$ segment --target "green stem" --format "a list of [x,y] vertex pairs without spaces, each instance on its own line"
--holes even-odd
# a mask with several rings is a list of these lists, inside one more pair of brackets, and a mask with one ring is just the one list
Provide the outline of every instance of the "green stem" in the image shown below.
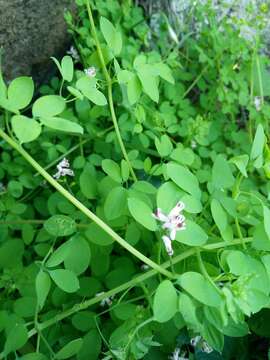
[[[85,302],[74,305],[73,307],[55,316],[51,319],[47,320],[39,325],[39,330],[43,330],[70,316],[79,311],[84,310],[91,306],[100,302],[104,299],[117,294],[129,288],[137,285],[141,285],[143,282],[157,274],[157,271],[153,269],[143,274],[138,276],[131,280],[101,295],[85,301]],[[236,239],[229,243],[225,242],[220,242],[207,245],[203,246],[200,250],[203,251],[210,251],[236,245],[241,244],[241,239]],[[192,248],[179,255],[172,258],[172,263],[175,264],[180,262],[190,257],[195,255],[197,250]],[[29,338],[35,335],[37,332],[35,328],[34,328],[27,333]],[[165,269],[170,266],[170,260],[161,265]],[[244,238],[243,240],[247,243],[251,242],[253,238]],[[0,359],[2,359],[1,354],[0,355]]]
[[104,76],[107,82],[108,90],[108,101],[113,123],[115,130],[116,136],[124,158],[126,161],[129,167],[131,175],[134,181],[137,181],[137,178],[128,157],[126,149],[122,139],[115,112],[113,100],[112,89],[112,80],[108,71],[106,65],[100,44],[97,34],[95,25],[89,0],[86,0],[86,4],[91,28],[92,35],[94,39],[97,50],[98,55],[101,65]]
[[235,223],[238,235],[242,242],[242,246],[245,250],[246,249],[246,245],[244,241],[243,242],[243,237],[241,229],[238,218],[236,216],[235,221]]
[[97,224],[100,227],[117,242],[128,251],[138,258],[140,260],[154,269],[166,276],[166,277],[173,278],[173,275],[168,271],[163,268],[144,255],[132,246],[122,238],[113,230],[105,223],[85,206],[77,199],[72,195],[40,166],[19,144],[12,139],[0,128],[0,135],[3,139],[23,156],[25,160],[31,164],[45,179],[49,183],[60,193],[91,220]]

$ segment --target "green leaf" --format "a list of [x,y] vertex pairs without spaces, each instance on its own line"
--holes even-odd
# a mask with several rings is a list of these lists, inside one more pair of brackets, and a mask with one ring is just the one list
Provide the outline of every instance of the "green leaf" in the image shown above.
[[29,353],[21,357],[20,356],[20,360],[48,360],[48,358],[44,355],[40,353],[34,352],[36,353]]
[[178,231],[176,235],[176,241],[183,243],[190,246],[200,246],[206,243],[208,238],[208,236],[200,226],[194,222],[189,220],[186,220],[186,229],[181,231]]
[[165,134],[161,136],[160,139],[156,137],[155,140],[155,145],[160,156],[163,157],[169,156],[173,149],[173,146],[170,139],[167,135],[166,136]]
[[107,104],[107,100],[103,93],[96,89],[96,85],[97,81],[95,78],[90,78],[87,76],[82,76],[76,83],[76,88],[81,91],[83,95],[89,99],[90,101],[99,106],[104,106]]
[[140,82],[138,76],[134,75],[129,81],[127,84],[127,92],[128,100],[131,105],[135,104],[139,99],[141,95],[142,91],[142,87]]
[[87,163],[84,169],[79,178],[80,188],[84,196],[88,199],[95,199],[97,196],[97,185],[96,173],[94,168],[91,164]]
[[41,126],[36,120],[20,115],[14,115],[11,120],[12,128],[16,136],[19,140],[21,144],[24,143],[30,142],[38,138],[41,132]]
[[83,128],[78,124],[69,120],[64,119],[59,117],[41,117],[40,120],[43,125],[52,129],[65,132],[72,133],[83,134],[84,132]]
[[153,306],[154,319],[158,322],[162,323],[168,321],[173,318],[178,309],[178,298],[177,293],[172,283],[168,280],[164,280],[164,281],[160,283],[157,289],[154,297]]
[[71,82],[73,78],[74,69],[72,57],[67,55],[68,56],[64,56],[61,62],[61,67],[62,71],[61,72],[63,79],[69,82]]
[[129,165],[128,164],[126,160],[122,159],[121,162],[121,176],[124,182],[128,181],[130,173]]
[[218,189],[222,189],[231,188],[234,184],[235,179],[234,178],[232,174],[232,172],[229,165],[227,161],[223,156],[224,155],[217,155],[216,160],[215,158],[214,164],[212,170],[212,177],[213,185]]
[[12,107],[16,108],[17,110],[22,109],[29,105],[32,99],[34,91],[34,84],[32,78],[28,77],[18,77],[11,82],[8,88],[8,99]]
[[249,334],[249,328],[247,324],[248,323],[242,322],[244,323],[237,323],[239,324],[234,323],[232,319],[230,319],[228,325],[225,327],[224,327],[222,331],[223,331],[224,335],[231,337],[243,337]]
[[41,309],[42,309],[45,303],[47,297],[50,290],[51,285],[51,281],[49,275],[45,272],[42,270],[41,269],[37,275],[35,283],[37,298],[37,302],[40,310]]
[[108,220],[112,220],[116,219],[124,214],[127,207],[127,190],[122,187],[114,187],[109,193],[105,201],[104,207],[104,211],[105,215]]
[[215,199],[212,199],[211,204],[211,212],[214,220],[217,226],[220,231],[221,232],[225,231],[227,227],[228,223],[227,215],[220,203],[220,202]]
[[172,163],[168,163],[167,166],[167,173],[169,178],[177,185],[182,189],[187,192],[194,197],[198,199],[200,199],[201,195],[201,192],[197,178],[186,168],[181,165],[176,164]]
[[24,346],[28,339],[28,334],[27,329],[24,324],[17,323],[9,332],[4,346],[4,356],[7,356],[8,354],[17,350]]
[[60,350],[55,354],[55,359],[61,360],[63,359],[67,359],[77,354],[81,348],[83,343],[82,337],[71,341],[67,344]]
[[130,212],[134,219],[149,230],[152,231],[156,231],[157,229],[157,225],[155,220],[152,214],[152,211],[150,207],[144,202],[140,199],[136,198],[129,198],[128,201],[128,207]]
[[211,324],[207,322],[204,322],[204,326],[203,326],[201,334],[204,339],[206,340],[207,344],[217,351],[220,352],[222,352],[224,345],[224,336],[216,327]]
[[125,70],[121,70],[117,73],[117,77],[119,84],[126,84],[134,77],[134,73],[130,72],[132,71]]
[[138,76],[140,80],[143,90],[153,101],[158,102],[159,100],[158,79],[156,75],[153,75],[152,69],[151,65],[145,64],[147,65],[142,66],[138,71]]
[[111,49],[115,55],[117,55],[121,52],[122,46],[122,40],[121,33],[115,29],[115,28],[111,22],[107,19],[101,16],[100,21],[100,28],[103,35],[108,45]]
[[265,206],[263,206],[264,225],[264,228],[267,235],[270,240],[270,210]]
[[263,151],[265,143],[265,136],[263,127],[260,123],[257,128],[256,132],[252,146],[250,155],[250,159],[254,161],[254,166],[257,168],[261,168],[263,164]]
[[67,241],[62,244],[51,254],[49,258],[46,262],[46,266],[49,267],[53,267],[57,266],[63,262],[66,258],[68,254],[69,250],[69,241]]
[[186,323],[188,328],[190,328],[195,332],[200,333],[202,325],[199,319],[198,315],[197,306],[198,302],[194,300],[188,295],[185,293],[181,292],[179,295],[179,310]]
[[76,225],[75,221],[71,218],[67,216],[63,215],[55,215],[45,221],[44,226],[44,227],[49,234],[56,237],[63,236],[68,236],[73,234],[76,230]]
[[179,189],[179,187],[169,180],[168,182],[163,183],[159,188],[157,194],[157,207],[161,209],[166,213],[169,213],[170,211],[176,204],[181,198],[183,196],[184,192]]
[[191,213],[195,213],[193,214],[200,213],[202,210],[202,205],[200,201],[196,198],[192,197],[191,195],[185,194],[182,198],[181,196],[181,201],[184,202],[185,206],[185,211]]
[[247,170],[246,170],[249,160],[249,156],[245,154],[243,155],[236,156],[230,159],[230,162],[234,164],[236,166],[243,176],[247,177]]
[[64,264],[66,269],[73,271],[76,275],[79,275],[86,271],[89,266],[91,257],[91,253],[90,248],[88,243],[82,236],[78,235],[71,238],[68,242],[68,249],[67,254],[64,260]]
[[156,63],[158,64],[154,64],[154,66],[157,71],[158,75],[166,81],[172,84],[176,83],[175,82],[170,69],[166,64],[162,63]]
[[107,246],[113,243],[114,241],[114,239],[101,228],[101,227],[94,223],[91,223],[85,233],[85,235],[90,242],[100,246]]
[[102,161],[102,168],[105,173],[115,181],[115,182],[120,183],[122,182],[121,171],[120,167],[119,166],[115,161],[109,159],[105,159],[103,160]]
[[6,99],[2,97],[0,97],[0,107],[1,107],[13,113],[18,114],[19,114],[19,112],[16,107],[14,107],[10,100]]
[[260,224],[256,226],[253,235],[252,247],[258,250],[270,251],[270,238],[266,233],[265,229],[264,224]]
[[76,292],[79,288],[79,281],[76,275],[72,271],[63,269],[58,269],[54,270],[48,271],[52,279],[59,288],[65,292],[70,293]]
[[101,350],[101,346],[102,344],[100,336],[97,330],[95,329],[91,329],[83,338],[83,344],[78,354],[77,355],[77,360],[97,360],[100,354]]
[[170,158],[183,165],[191,166],[194,161],[195,157],[194,153],[191,149],[187,148],[177,148],[170,154]]
[[55,95],[45,95],[36,100],[33,105],[32,112],[34,117],[43,117],[47,118],[48,117],[52,117],[61,113],[65,110],[66,105],[65,101],[61,96]]
[[67,89],[72,95],[81,100],[83,100],[84,97],[82,93],[77,89],[71,86],[67,86]]
[[187,272],[179,276],[178,282],[181,287],[196,299],[205,305],[210,306],[217,307],[221,305],[222,299],[219,293],[209,281],[204,278],[201,274],[194,272]]

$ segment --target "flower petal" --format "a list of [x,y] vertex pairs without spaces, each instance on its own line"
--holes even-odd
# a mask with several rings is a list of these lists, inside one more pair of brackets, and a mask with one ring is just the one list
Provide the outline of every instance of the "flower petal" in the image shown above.
[[173,255],[173,251],[172,247],[171,240],[168,236],[164,235],[163,237],[162,235],[162,239],[165,246],[167,252],[169,256],[172,256]]
[[181,201],[179,201],[174,208],[170,211],[169,216],[169,217],[173,217],[178,216],[181,211],[185,208],[185,204]]

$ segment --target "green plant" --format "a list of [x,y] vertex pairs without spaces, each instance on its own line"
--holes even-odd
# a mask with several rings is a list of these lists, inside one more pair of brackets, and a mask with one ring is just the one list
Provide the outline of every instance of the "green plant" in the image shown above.
[[[43,359],[160,359],[174,351],[174,359],[183,352],[191,359],[210,357],[231,359],[237,354],[247,356],[249,349],[235,348],[234,338],[244,338],[252,330],[260,335],[256,329],[261,310],[268,312],[270,287],[270,244],[268,116],[267,60],[259,52],[259,38],[254,50],[224,19],[221,32],[209,7],[198,9],[197,18],[208,12],[211,29],[205,24],[198,39],[187,37],[180,47],[169,42],[167,22],[160,24],[160,39],[150,32],[141,8],[133,6],[130,2],[77,0],[79,20],[65,14],[77,48],[75,67],[71,56],[65,56],[61,62],[54,58],[61,79],[53,78],[50,84],[41,87],[39,96],[33,100],[34,85],[30,77],[18,77],[7,86],[0,76],[0,119],[1,155],[0,178],[2,182],[0,205],[1,216],[0,283],[2,290],[0,320],[2,358]],[[254,100],[258,95],[260,100],[259,109]],[[225,339],[229,344],[223,351]]]

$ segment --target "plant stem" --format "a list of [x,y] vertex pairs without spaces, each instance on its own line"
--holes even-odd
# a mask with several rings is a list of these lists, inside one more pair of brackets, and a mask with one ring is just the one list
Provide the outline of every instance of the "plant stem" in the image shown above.
[[86,0],[86,4],[91,28],[92,35],[94,39],[97,50],[98,55],[101,65],[104,76],[107,82],[108,90],[108,98],[109,106],[114,126],[117,139],[124,158],[126,161],[129,167],[132,178],[136,183],[137,178],[135,173],[130,162],[125,146],[123,142],[118,124],[116,116],[115,111],[113,100],[112,89],[112,80],[108,71],[106,65],[100,44],[97,34],[95,25],[89,0]]
[[[48,320],[44,322],[39,324],[39,330],[43,330],[70,316],[79,311],[84,310],[93,305],[98,303],[104,299],[113,296],[127,289],[136,286],[138,283],[141,287],[141,283],[157,274],[157,271],[154,269],[143,274],[138,276],[131,280],[101,295],[85,301],[85,302],[74,305],[72,308],[68,309]],[[233,246],[241,244],[241,239],[236,239],[229,243],[225,242],[220,242],[207,245],[203,246],[199,251],[211,251],[216,249],[220,249],[224,247]],[[179,255],[172,258],[172,263],[175,264],[180,262],[196,254],[197,249],[192,248]],[[35,328],[32,328],[28,333],[29,338],[35,335],[37,332]],[[171,265],[169,260],[161,265],[165,269]],[[242,239],[247,243],[251,242],[253,238],[246,238]],[[0,359],[2,359],[1,354],[0,355]]]
[[172,273],[166,270],[144,255],[132,246],[122,238],[112,229],[109,226],[93,213],[77,199],[72,195],[38,164],[20,145],[11,138],[0,128],[0,135],[3,139],[23,156],[25,160],[31,164],[45,179],[49,183],[60,193],[91,220],[99,226],[117,242],[123,247],[143,262],[164,275],[169,278],[173,278]]

